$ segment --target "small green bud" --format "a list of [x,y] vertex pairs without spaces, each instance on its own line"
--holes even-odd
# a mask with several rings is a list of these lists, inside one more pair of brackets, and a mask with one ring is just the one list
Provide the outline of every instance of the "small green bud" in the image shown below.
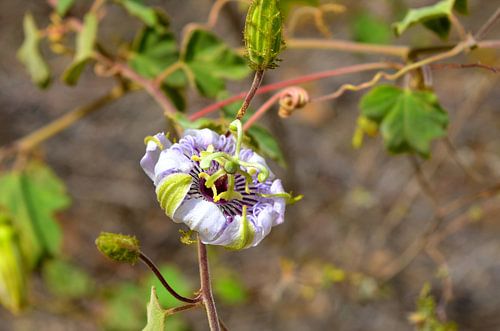
[[135,236],[131,236],[119,234],[105,232],[101,232],[95,243],[99,251],[106,256],[114,261],[135,264],[140,256],[140,244],[138,240]]
[[283,34],[283,28],[282,17],[279,6],[279,0],[253,0],[247,14],[244,33],[245,44],[250,67],[255,70],[259,70],[272,69],[277,67],[276,61],[280,61],[276,58],[284,47]]

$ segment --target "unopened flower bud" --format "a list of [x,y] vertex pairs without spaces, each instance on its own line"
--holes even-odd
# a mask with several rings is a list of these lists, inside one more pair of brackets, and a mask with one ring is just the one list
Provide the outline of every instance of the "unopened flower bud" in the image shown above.
[[255,70],[259,70],[272,69],[277,67],[276,61],[278,61],[277,57],[284,46],[282,17],[279,6],[279,0],[253,0],[247,14],[244,33],[245,44],[250,67]]
[[131,236],[119,234],[105,232],[101,232],[95,243],[99,251],[106,256],[114,261],[135,264],[140,256],[140,244],[138,240],[135,236]]

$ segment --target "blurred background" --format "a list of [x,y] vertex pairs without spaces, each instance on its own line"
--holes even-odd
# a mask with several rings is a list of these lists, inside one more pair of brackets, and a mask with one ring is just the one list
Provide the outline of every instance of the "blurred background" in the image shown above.
[[[449,139],[455,150],[452,154],[444,141],[435,142],[431,160],[420,161],[421,171],[431,185],[435,202],[423,191],[407,156],[390,156],[379,138],[367,138],[359,151],[351,147],[361,93],[347,93],[334,102],[314,103],[284,120],[271,111],[262,122],[276,136],[287,161],[286,169],[273,162],[273,170],[283,179],[286,189],[305,196],[301,202],[287,208],[286,223],[274,229],[258,247],[236,253],[215,247],[209,250],[219,314],[231,330],[414,330],[411,320],[421,289],[428,282],[436,302],[438,315],[456,322],[459,330],[500,330],[500,198],[493,196],[469,203],[445,220],[439,229],[435,251],[418,250],[419,241],[433,221],[436,205],[445,206],[461,197],[469,197],[499,182],[500,172],[500,104],[498,75],[483,69],[435,69],[432,80],[441,104],[450,114]],[[143,251],[161,266],[167,278],[186,296],[198,287],[196,247],[179,243],[179,227],[167,218],[157,204],[152,185],[138,164],[144,152],[143,137],[167,129],[160,107],[146,94],[136,91],[83,120],[45,143],[37,152],[67,185],[72,205],[56,216],[63,231],[64,261],[49,261],[29,281],[30,306],[16,316],[0,307],[0,331],[57,330],[139,330],[145,325],[145,308],[153,278],[143,265],[121,265],[108,261],[95,249],[94,240],[102,230],[135,235],[141,240]],[[37,129],[60,115],[99,96],[113,84],[111,79],[97,78],[89,67],[73,89],[57,81],[45,92],[35,87],[15,55],[23,40],[22,17],[29,9],[41,27],[48,22],[50,7],[42,0],[22,1],[6,0],[0,1],[0,145],[4,145]],[[333,38],[381,43],[395,43],[427,46],[439,44],[439,39],[420,26],[396,42],[389,25],[403,16],[408,7],[427,5],[435,1],[376,0],[372,1],[337,1],[346,6],[346,13],[326,16]],[[289,49],[282,53],[280,68],[267,73],[265,84],[327,69],[389,58],[331,51]],[[206,21],[212,0],[157,1],[148,1],[168,12],[177,38],[186,23]],[[131,40],[140,25],[118,7],[110,7],[107,18],[98,31],[105,45],[119,44],[122,39]],[[221,12],[215,32],[233,47],[240,47],[244,13],[235,2]],[[467,30],[476,31],[498,6],[499,1],[469,0],[470,15],[460,18]],[[168,330],[208,330],[203,310],[184,313],[167,321]],[[304,85],[312,96],[332,92],[345,82],[361,82],[369,79],[371,74],[354,74]],[[480,62],[499,65],[498,52],[481,50],[454,59],[457,63]],[[309,18],[298,21],[296,37],[321,37]],[[192,113],[212,102],[189,90],[187,113]],[[71,60],[44,53],[54,71],[62,72]],[[247,89],[251,78],[227,85],[232,94]],[[86,1],[79,1],[71,13],[80,17],[88,8]],[[176,301],[160,290],[161,304],[172,307]],[[417,247],[414,256],[401,256],[413,245]],[[498,25],[488,38],[500,37]],[[265,96],[254,99],[255,106],[265,101]]]

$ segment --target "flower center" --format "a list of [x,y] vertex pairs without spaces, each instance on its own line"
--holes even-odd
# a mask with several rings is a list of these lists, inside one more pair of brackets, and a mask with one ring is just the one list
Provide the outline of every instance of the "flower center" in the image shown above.
[[[199,187],[202,194],[207,200],[212,201],[213,201],[214,196],[214,192],[212,188],[205,187],[206,179],[204,178],[199,178]],[[228,190],[228,179],[227,175],[223,175],[218,178],[214,183],[216,190],[219,194]],[[228,202],[225,200],[220,198],[219,202]]]

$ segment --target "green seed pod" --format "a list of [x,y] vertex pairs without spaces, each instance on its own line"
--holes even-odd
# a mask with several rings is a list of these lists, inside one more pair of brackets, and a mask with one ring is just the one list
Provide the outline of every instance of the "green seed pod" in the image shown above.
[[244,33],[245,44],[250,67],[255,70],[259,70],[272,69],[277,67],[277,57],[284,47],[283,35],[282,17],[279,6],[279,0],[253,0],[247,14]]
[[24,263],[22,258],[17,235],[14,229],[4,216],[0,215],[0,303],[13,313],[17,313],[22,309],[26,302],[26,283]]
[[139,242],[136,237],[132,236],[125,235],[105,232],[101,232],[95,243],[99,251],[106,256],[114,261],[135,264],[140,256],[140,246]]

